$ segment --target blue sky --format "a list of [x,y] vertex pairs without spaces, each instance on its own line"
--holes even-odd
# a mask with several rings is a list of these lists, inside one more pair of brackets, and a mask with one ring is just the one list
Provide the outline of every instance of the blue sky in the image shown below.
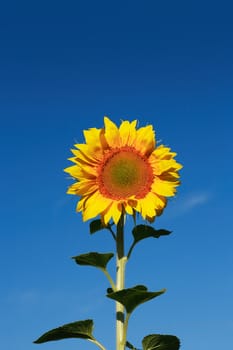
[[1,194],[0,275],[1,279],[0,298],[0,345],[3,350],[64,349],[95,349],[93,345],[77,339],[38,345],[31,344],[43,332],[68,322],[90,318],[95,319],[95,336],[110,349],[114,347],[114,304],[104,296],[108,283],[98,270],[76,266],[70,257],[90,251],[112,251],[113,243],[106,231],[90,237],[88,226],[75,211],[76,198],[64,194],[70,182],[63,170],[69,163],[70,149],[76,141],[83,142],[82,129],[103,126],[103,116],[107,115],[117,123],[122,119],[138,119],[141,125],[153,123],[159,141],[170,146],[178,153],[178,159],[183,165],[181,186],[176,197],[170,201],[162,217],[157,220],[155,227],[173,230],[172,236],[143,242],[136,248],[128,265],[127,286],[146,283],[151,291],[167,287],[166,294],[138,308],[132,317],[129,329],[129,340],[139,348],[142,337],[151,333],[168,333],[180,336],[183,350],[217,350],[229,347],[233,340],[233,277],[232,195],[233,67],[233,31],[231,1],[126,1],[122,2],[92,1],[49,1],[43,2],[10,1],[0,6],[0,92]]

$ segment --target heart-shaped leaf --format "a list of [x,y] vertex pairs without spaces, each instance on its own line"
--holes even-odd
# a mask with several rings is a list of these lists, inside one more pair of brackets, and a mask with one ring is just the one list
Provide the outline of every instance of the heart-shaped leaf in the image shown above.
[[105,269],[107,265],[110,260],[114,255],[113,253],[107,253],[89,252],[91,253],[84,254],[77,256],[73,257],[77,264],[81,265],[85,265],[97,267],[103,269]]
[[77,321],[72,323],[66,324],[60,327],[51,330],[45,333],[35,341],[34,342],[34,343],[38,344],[46,342],[51,341],[59,340],[69,338],[78,338],[90,340],[95,340],[94,336],[92,335],[93,327],[93,320],[86,320],[82,321]]
[[122,290],[108,294],[107,297],[117,301],[123,305],[128,313],[130,314],[135,308],[141,304],[146,302],[164,293],[166,290],[164,289],[160,291],[156,292],[148,292],[146,287],[141,285],[131,288]]
[[168,235],[172,232],[164,229],[159,229],[157,230],[152,227],[153,226],[145,225],[136,225],[132,231],[132,232],[134,239],[134,240],[128,252],[127,257],[129,259],[134,248],[137,243],[142,240],[150,237],[157,238],[161,237],[160,236]]
[[138,225],[136,226],[135,226],[132,232],[132,235],[133,233],[135,243],[139,241],[149,237],[158,238],[161,236],[168,235],[172,232],[164,229],[159,229],[157,230],[152,227],[153,226],[145,225]]
[[142,341],[143,350],[178,350],[180,347],[180,341],[177,337],[172,335],[167,335],[154,334],[144,337],[144,339]]

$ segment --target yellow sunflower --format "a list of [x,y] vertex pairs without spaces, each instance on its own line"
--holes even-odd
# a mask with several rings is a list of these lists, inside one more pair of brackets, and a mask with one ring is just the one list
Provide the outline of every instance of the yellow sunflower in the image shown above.
[[120,218],[122,213],[133,215],[137,212],[141,214],[143,218],[151,222],[161,213],[166,205],[166,197],[174,196],[179,182],[179,176],[178,171],[183,167],[174,158],[177,154],[169,150],[171,149],[161,145],[156,148],[155,135],[152,125],[150,125],[136,129],[137,121],[122,121],[119,129],[108,117],[104,117],[104,128],[99,129],[95,128],[84,130],[85,144],[75,144],[76,149],[72,150],[74,157],[69,158],[75,165],[66,168],[65,171],[71,175],[77,181],[69,187],[67,193],[77,195],[81,197],[77,205],[77,211],[83,213],[83,220],[85,221],[99,215],[105,225],[112,219],[116,225]]

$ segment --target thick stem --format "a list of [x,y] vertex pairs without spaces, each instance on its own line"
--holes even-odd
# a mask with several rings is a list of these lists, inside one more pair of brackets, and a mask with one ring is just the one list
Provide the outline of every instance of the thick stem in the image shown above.
[[[116,274],[116,290],[118,291],[124,289],[125,279],[125,266],[127,259],[124,255],[124,214],[122,214],[120,219],[117,225],[116,248],[117,251],[116,262],[117,269]],[[125,338],[124,334],[125,332],[124,327],[125,317],[124,306],[118,302],[116,302],[116,350],[125,350]]]

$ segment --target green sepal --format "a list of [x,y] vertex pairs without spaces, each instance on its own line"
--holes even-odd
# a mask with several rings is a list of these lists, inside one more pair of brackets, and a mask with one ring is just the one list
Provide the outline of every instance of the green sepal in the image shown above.
[[135,308],[141,304],[146,302],[162,294],[167,290],[163,289],[161,291],[155,292],[148,292],[146,287],[142,285],[138,285],[132,288],[126,289],[125,289],[115,292],[106,295],[110,298],[117,301],[123,305],[128,313],[130,314]]
[[93,320],[85,320],[83,321],[77,321],[72,323],[66,324],[60,327],[51,330],[45,333],[35,341],[33,342],[37,344],[38,344],[50,341],[54,341],[69,338],[78,338],[90,340],[95,340],[94,336],[92,335],[93,327]]
[[93,220],[90,224],[90,234],[93,234],[97,232],[98,231],[108,228],[108,226],[104,225],[102,221],[99,219],[95,219],[97,220]]
[[138,225],[136,226],[135,226],[132,232],[132,235],[133,233],[135,243],[139,242],[139,241],[149,237],[158,238],[161,236],[168,235],[172,232],[164,229],[155,229],[151,226],[147,225]]
[[151,335],[146,336],[142,341],[143,350],[178,350],[180,347],[180,341],[176,336],[170,335],[151,334]]
[[82,254],[78,256],[72,257],[76,262],[76,263],[80,265],[84,265],[93,266],[98,268],[105,269],[108,263],[112,258],[115,255],[112,253],[107,253],[89,252],[91,253]]

